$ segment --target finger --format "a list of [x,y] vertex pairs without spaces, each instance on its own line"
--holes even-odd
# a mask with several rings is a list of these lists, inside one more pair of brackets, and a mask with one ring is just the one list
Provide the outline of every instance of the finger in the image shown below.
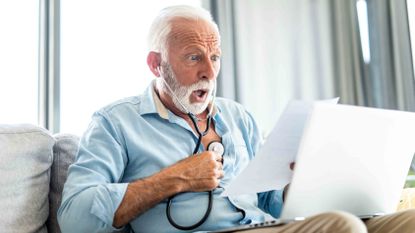
[[218,170],[217,175],[218,173],[217,178],[220,179],[224,177],[224,172],[221,168],[221,170]]
[[293,163],[289,163],[291,164],[289,165],[291,170],[294,170],[295,166],[295,162],[291,162]]
[[217,162],[216,164],[216,168],[219,170],[223,170],[223,166],[221,162]]
[[214,154],[214,159],[218,162],[222,163],[223,165],[223,156],[215,152],[211,152]]
[[209,151],[205,151],[197,155],[201,155],[201,157],[207,158],[207,159],[215,161],[217,160],[218,156],[216,152]]
[[210,152],[213,154],[214,158],[214,160],[219,161],[223,160],[222,159],[222,156],[216,152],[212,151]]
[[287,200],[286,199],[286,196],[289,189],[290,183],[289,183],[284,187],[283,192],[283,201]]
[[209,153],[209,154],[213,160],[222,164],[223,164],[223,157],[217,153],[212,151],[208,151],[207,153]]
[[224,174],[223,167],[222,163],[217,163],[217,172],[218,176],[217,176],[219,179],[224,177]]

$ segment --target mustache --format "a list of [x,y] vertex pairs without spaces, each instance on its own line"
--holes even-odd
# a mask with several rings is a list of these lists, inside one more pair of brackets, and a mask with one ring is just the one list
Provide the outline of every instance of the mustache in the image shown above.
[[207,89],[209,92],[213,90],[214,86],[214,81],[210,80],[201,80],[191,85],[186,88],[190,90],[190,91],[194,91],[202,89]]
[[170,64],[166,62],[162,62],[162,65],[163,73],[165,73],[166,80],[170,86],[171,85],[175,90],[180,90],[180,92],[200,90],[201,89],[207,89],[209,92],[212,91],[215,85],[215,81],[211,80],[204,79],[200,80],[196,83],[192,84],[188,86],[181,85],[177,80],[176,74],[174,73],[172,68]]

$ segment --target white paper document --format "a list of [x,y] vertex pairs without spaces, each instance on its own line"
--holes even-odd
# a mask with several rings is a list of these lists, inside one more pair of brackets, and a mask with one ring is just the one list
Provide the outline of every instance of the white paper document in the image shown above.
[[[294,162],[300,143],[306,122],[311,111],[313,102],[299,101],[291,101],[282,114],[276,125],[255,157],[243,171],[227,186],[222,194],[224,196],[254,193],[281,189],[292,180],[292,172],[289,167],[290,163]],[[337,98],[323,101],[326,102],[336,104],[340,98]]]

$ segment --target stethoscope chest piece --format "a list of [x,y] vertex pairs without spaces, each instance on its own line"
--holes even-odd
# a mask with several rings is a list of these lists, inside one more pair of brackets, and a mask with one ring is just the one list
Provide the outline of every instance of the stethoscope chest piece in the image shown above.
[[213,141],[208,144],[207,149],[209,151],[215,152],[222,156],[224,155],[224,151],[225,151],[223,144],[219,141]]

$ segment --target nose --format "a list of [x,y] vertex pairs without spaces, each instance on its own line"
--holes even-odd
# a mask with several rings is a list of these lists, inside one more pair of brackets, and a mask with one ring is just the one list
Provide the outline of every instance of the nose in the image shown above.
[[210,59],[204,59],[204,61],[202,65],[203,66],[200,73],[199,77],[202,79],[206,79],[211,80],[216,78],[219,67],[219,65],[217,61],[213,61],[209,58]]

